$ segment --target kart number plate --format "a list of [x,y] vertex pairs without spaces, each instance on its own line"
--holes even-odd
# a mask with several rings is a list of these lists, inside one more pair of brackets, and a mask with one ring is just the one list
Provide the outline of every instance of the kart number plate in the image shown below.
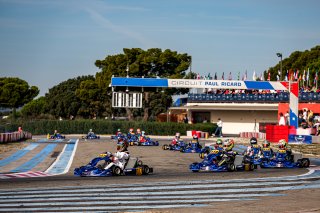
[[283,167],[281,163],[277,163],[276,166],[277,167]]

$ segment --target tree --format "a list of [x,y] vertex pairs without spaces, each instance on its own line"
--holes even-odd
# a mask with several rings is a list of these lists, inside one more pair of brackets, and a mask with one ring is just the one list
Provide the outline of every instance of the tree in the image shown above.
[[72,115],[73,117],[77,115],[80,108],[84,108],[85,106],[83,102],[77,97],[75,93],[77,89],[79,89],[82,82],[88,80],[92,80],[96,79],[92,76],[82,76],[77,78],[69,79],[61,83],[54,87],[49,89],[49,92],[45,96],[47,104],[46,107],[48,113],[56,117],[61,117],[68,118]]
[[15,119],[16,113],[16,108],[20,107],[24,105],[32,100],[39,94],[39,90],[37,86],[32,86],[30,87],[28,83],[22,79],[10,77],[2,77],[4,78],[0,78],[0,105],[1,107],[12,108],[13,110],[13,116]]
[[[127,74],[127,69],[129,69],[129,77],[144,77],[148,78],[152,77],[173,78],[184,78],[186,75],[186,71],[189,67],[191,62],[191,57],[186,54],[180,54],[174,51],[167,49],[163,51],[158,48],[152,48],[145,51],[139,48],[128,49],[123,49],[124,54],[112,55],[108,56],[103,60],[96,60],[95,65],[102,70],[96,74],[97,85],[110,93],[109,85],[111,80],[112,75],[125,77]],[[144,108],[143,112],[140,113],[144,115],[144,120],[148,120],[149,115],[151,111],[151,103],[158,97],[153,94],[157,93],[156,88],[144,88],[144,98],[143,102]],[[184,93],[188,90],[178,89],[167,89],[163,95],[172,103],[171,95]],[[126,109],[129,119],[132,119],[132,109]],[[130,91],[141,91],[141,88],[129,88]],[[112,98],[108,93],[106,97]],[[123,90],[126,88],[119,88]],[[165,108],[161,109],[165,111]]]
[[45,97],[42,96],[41,98],[35,99],[31,101],[22,107],[21,112],[22,116],[27,117],[36,117],[41,114],[44,114],[46,110],[45,111],[47,103]]

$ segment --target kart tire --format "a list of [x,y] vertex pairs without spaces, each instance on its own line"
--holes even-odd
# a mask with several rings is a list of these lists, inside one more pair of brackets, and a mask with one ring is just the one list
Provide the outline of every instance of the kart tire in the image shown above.
[[298,159],[297,161],[297,165],[299,168],[303,168],[302,159]]
[[163,151],[164,150],[168,150],[168,144],[167,146],[166,144],[162,146]]
[[236,168],[234,164],[232,163],[228,164],[227,165],[227,170],[230,172],[232,172],[236,170]]
[[250,167],[250,171],[254,171],[252,170],[257,169],[258,165],[251,164]]
[[304,158],[301,160],[302,168],[308,168],[310,165],[310,160],[308,158]]
[[122,173],[122,171],[120,167],[116,166],[114,166],[112,170],[113,175],[120,176]]
[[143,168],[143,173],[144,175],[148,175],[150,172],[150,168],[146,165],[144,165]]
[[181,147],[180,150],[180,152],[184,153],[183,152],[185,151],[183,147]]

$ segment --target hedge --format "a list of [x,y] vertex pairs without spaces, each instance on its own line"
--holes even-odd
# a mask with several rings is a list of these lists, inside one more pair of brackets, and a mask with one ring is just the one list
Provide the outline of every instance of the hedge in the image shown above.
[[58,130],[62,134],[85,134],[91,129],[98,134],[113,134],[118,130],[116,129],[121,129],[122,132],[127,133],[130,127],[135,129],[139,128],[143,131],[145,131],[147,135],[173,135],[177,132],[181,132],[181,135],[186,135],[186,131],[191,130],[195,130],[212,133],[216,130],[216,124],[209,123],[189,124],[182,123],[164,122],[146,122],[124,121],[96,120],[65,120],[61,121],[45,120],[38,121],[30,121],[15,123],[7,124],[3,125],[0,129],[4,132],[12,132],[17,130],[20,125],[23,130],[30,132],[35,135],[52,134],[54,130]]

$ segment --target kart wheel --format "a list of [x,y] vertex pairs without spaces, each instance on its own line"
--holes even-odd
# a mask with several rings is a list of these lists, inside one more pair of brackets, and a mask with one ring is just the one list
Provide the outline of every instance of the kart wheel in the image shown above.
[[181,147],[180,150],[180,152],[184,153],[183,152],[185,151],[183,147]]
[[307,158],[303,158],[301,161],[302,167],[304,168],[308,168],[310,165],[310,160]]
[[227,170],[230,172],[232,172],[236,170],[235,165],[232,163],[231,163],[227,165]]
[[297,165],[299,168],[303,168],[302,161],[302,159],[298,159],[297,161]]
[[167,146],[166,144],[162,146],[163,151],[164,150],[167,150],[168,148],[168,144]]
[[117,176],[121,175],[122,171],[121,171],[120,167],[116,166],[114,166],[112,170],[113,174]]
[[250,167],[250,171],[254,171],[252,170],[257,169],[257,165],[251,164]]
[[148,175],[150,172],[150,168],[146,165],[144,165],[143,168],[143,173],[144,175]]

